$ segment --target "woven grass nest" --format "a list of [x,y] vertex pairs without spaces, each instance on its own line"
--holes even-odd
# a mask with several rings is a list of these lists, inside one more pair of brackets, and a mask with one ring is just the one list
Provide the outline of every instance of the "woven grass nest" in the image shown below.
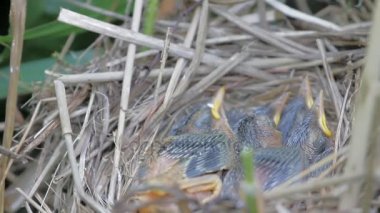
[[[41,211],[77,212],[112,211],[114,203],[120,202],[131,192],[130,188],[137,180],[139,168],[155,154],[158,142],[164,140],[174,118],[195,103],[211,99],[220,87],[226,87],[224,102],[234,106],[259,106],[269,103],[285,92],[296,95],[303,78],[307,75],[311,82],[314,98],[322,90],[325,95],[325,109],[329,126],[333,131],[334,153],[326,157],[325,161],[333,162],[329,172],[301,184],[297,183],[256,194],[255,198],[261,202],[257,210],[263,212],[286,212],[335,211],[343,208],[350,198],[346,196],[351,185],[363,176],[349,175],[343,171],[350,156],[346,145],[350,143],[352,114],[354,110],[354,100],[360,84],[369,32],[374,1],[363,1],[358,7],[351,7],[343,2],[332,4],[319,3],[322,8],[310,15],[303,8],[293,9],[278,1],[268,1],[266,6],[255,0],[226,5],[208,1],[192,2],[178,9],[180,14],[156,21],[156,33],[152,36],[139,33],[140,13],[144,5],[141,1],[135,1],[133,18],[120,17],[108,11],[111,17],[123,19],[124,25],[119,26],[108,24],[62,8],[58,20],[100,34],[99,38],[86,50],[97,53],[90,62],[83,64],[58,63],[46,72],[47,78],[43,86],[36,91],[26,106],[34,111],[29,122],[15,136],[13,149],[22,155],[32,156],[33,160],[13,162],[8,175],[9,184],[6,193],[8,211],[13,212],[26,205]],[[368,207],[375,209],[378,204],[377,197],[370,197]],[[182,203],[177,200],[172,202],[185,210],[188,203],[185,198]],[[219,205],[212,208],[216,211],[227,211],[228,206]],[[32,200],[27,200],[18,192],[21,188]],[[296,182],[313,169],[306,171],[295,177]],[[69,40],[62,53],[69,49]],[[366,194],[364,189],[359,194],[362,198]]]

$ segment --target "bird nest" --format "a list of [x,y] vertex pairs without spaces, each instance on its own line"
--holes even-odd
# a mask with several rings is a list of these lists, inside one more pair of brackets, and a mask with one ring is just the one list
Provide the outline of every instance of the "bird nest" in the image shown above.
[[[321,161],[331,165],[328,170],[307,181],[301,181],[319,166],[314,165],[288,180],[284,184],[269,191],[254,191],[258,211],[273,212],[285,212],[319,210],[336,210],[343,207],[350,198],[347,192],[353,183],[363,176],[345,173],[344,168],[349,157],[346,144],[350,143],[353,100],[359,87],[364,63],[365,49],[368,39],[373,2],[364,0],[359,6],[351,7],[342,1],[336,4],[316,3],[319,9],[310,13],[308,7],[296,4],[295,10],[279,1],[268,0],[266,5],[259,1],[246,1],[226,6],[215,1],[192,1],[178,9],[179,13],[156,21],[156,32],[153,36],[139,33],[142,1],[135,1],[133,19],[106,11],[95,10],[124,22],[119,26],[99,21],[65,9],[61,10],[58,20],[101,35],[87,50],[97,53],[90,62],[83,64],[58,63],[46,72],[47,78],[43,87],[34,94],[28,105],[33,111],[30,121],[15,137],[14,149],[21,155],[34,156],[32,160],[13,162],[8,174],[10,184],[7,188],[8,210],[14,211],[25,205],[25,197],[18,194],[20,190],[27,194],[26,204],[47,212],[57,210],[84,212],[99,211],[111,211],[115,203],[121,203],[135,192],[131,189],[139,180],[141,167],[148,162],[154,161],[161,141],[165,140],[175,119],[197,103],[211,102],[221,86],[226,89],[222,104],[237,107],[253,107],[268,104],[288,91],[293,97],[297,94],[303,79],[308,75],[314,98],[322,90],[325,95],[323,100],[329,128],[333,131],[334,151]],[[161,191],[171,192],[176,196],[164,201],[184,210],[192,210],[193,201],[175,187],[159,184]],[[232,210],[236,205],[210,202],[208,208],[221,211]],[[128,206],[129,211],[136,211],[143,206]],[[115,211],[122,211],[125,206],[121,204]],[[251,194],[249,189],[242,192],[247,196]],[[69,40],[61,55],[69,48]],[[153,200],[149,205],[161,205]],[[376,207],[376,201],[369,206]]]

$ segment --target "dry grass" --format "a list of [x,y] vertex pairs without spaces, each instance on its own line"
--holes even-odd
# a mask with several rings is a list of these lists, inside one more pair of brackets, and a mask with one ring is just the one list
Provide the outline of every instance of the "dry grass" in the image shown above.
[[[347,151],[351,136],[351,123],[355,107],[353,103],[361,82],[365,53],[371,21],[368,15],[374,11],[373,1],[365,0],[359,7],[350,7],[340,0],[338,5],[326,5],[316,14],[307,14],[308,8],[296,12],[278,1],[267,0],[265,5],[249,1],[228,6],[213,4],[204,1],[187,5],[181,18],[175,17],[157,21],[155,37],[139,34],[141,15],[142,1],[135,1],[133,19],[126,19],[107,11],[101,12],[115,18],[123,19],[124,25],[118,26],[96,20],[65,9],[61,10],[58,20],[100,34],[99,38],[87,49],[101,54],[85,65],[67,66],[58,63],[48,72],[45,85],[27,105],[35,111],[29,121],[14,138],[15,142],[10,149],[20,156],[36,156],[33,161],[14,161],[7,175],[11,185],[7,188],[8,208],[12,210],[23,204],[27,196],[26,206],[38,205],[41,211],[48,212],[58,209],[81,212],[110,211],[114,202],[121,199],[139,179],[138,168],[151,160],[174,119],[189,104],[211,97],[220,86],[227,87],[225,106],[254,106],[270,102],[285,91],[296,92],[304,75],[308,75],[312,83],[314,98],[322,89],[327,95],[325,102],[329,125],[335,134],[335,152],[319,163],[334,162],[331,171],[305,183],[296,184],[306,175],[317,168],[316,164],[272,191],[263,193],[266,211],[287,211],[338,210],[340,197],[347,193],[348,188],[356,193],[354,198],[346,196],[339,206],[348,201],[357,200],[365,194],[357,183],[365,176],[372,177],[371,173],[343,173],[347,159],[352,159],[352,151]],[[364,154],[369,145],[360,149],[361,167],[367,162]],[[367,207],[376,208],[378,197],[366,197],[372,201]],[[174,200],[186,211],[189,201]],[[73,39],[71,36],[61,54],[66,53]],[[147,47],[153,49],[141,53],[141,47]],[[168,27],[172,29],[167,37]],[[175,190],[179,197],[184,196]],[[354,207],[363,208],[355,203]],[[357,165],[351,162],[351,168]],[[21,169],[22,173],[15,175]]]

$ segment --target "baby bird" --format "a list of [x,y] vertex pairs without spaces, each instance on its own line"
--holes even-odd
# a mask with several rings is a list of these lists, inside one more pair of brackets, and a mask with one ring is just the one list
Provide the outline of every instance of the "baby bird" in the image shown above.
[[284,141],[286,141],[290,138],[291,131],[297,124],[303,120],[304,116],[313,104],[313,100],[311,91],[310,82],[308,76],[306,76],[303,81],[300,88],[297,96],[291,100],[285,108],[282,114],[281,121],[279,122],[278,129],[281,131]]
[[[280,132],[274,128],[275,126],[274,119],[267,116],[269,113],[281,113],[282,108],[287,98],[287,95],[281,97],[275,104],[271,104],[267,106],[259,108],[250,115],[246,115],[235,124],[236,128],[233,132],[234,136],[232,137],[222,128],[212,130],[207,133],[198,132],[185,134],[169,137],[167,145],[162,147],[159,152],[159,159],[169,159],[175,162],[178,166],[177,170],[181,170],[184,174],[177,176],[190,181],[195,178],[200,178],[205,175],[219,173],[225,173],[225,180],[230,179],[227,177],[236,177],[233,182],[226,182],[226,186],[238,184],[241,178],[240,157],[241,150],[246,147],[256,148],[267,147],[280,147],[282,142]],[[198,121],[198,118],[202,119],[208,116],[195,117],[189,120]],[[218,186],[214,197],[220,193],[220,186]],[[209,184],[215,186],[217,180]],[[161,169],[161,172],[168,174],[168,172]]]
[[[219,118],[214,114],[219,110],[204,105],[200,105],[178,124],[174,125],[175,134],[165,139],[165,145],[160,148],[157,160],[151,165],[147,177],[155,182],[176,185],[182,190],[196,194],[207,191],[213,193],[207,197],[202,197],[201,203],[206,203],[217,198],[232,198],[236,201],[239,197],[240,182],[243,178],[243,174],[240,157],[242,150],[251,149],[254,153],[255,172],[257,181],[263,190],[270,190],[289,179],[320,159],[331,151],[331,139],[332,133],[328,128],[324,111],[323,96],[322,91],[313,105],[309,80],[306,76],[303,82],[298,96],[285,107],[289,95],[286,93],[270,104],[249,110],[233,109],[228,111]],[[213,106],[221,104],[216,97]]]
[[321,91],[319,95],[311,109],[306,112],[302,121],[297,124],[290,132],[288,140],[284,142],[285,146],[292,147],[300,147],[305,154],[305,155],[311,164],[316,157],[322,153],[327,149],[332,146],[331,136],[332,138],[332,132],[327,125],[326,114],[325,116],[323,97],[323,92]]

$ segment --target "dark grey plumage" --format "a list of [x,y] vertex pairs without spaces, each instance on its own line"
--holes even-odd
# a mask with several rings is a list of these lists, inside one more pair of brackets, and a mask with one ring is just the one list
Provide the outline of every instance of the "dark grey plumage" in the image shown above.
[[[255,114],[251,116],[248,116],[240,120],[239,125],[237,129],[237,135],[238,139],[242,146],[251,148],[256,149],[268,146],[270,144],[265,144],[267,138],[272,139],[273,135],[277,133],[274,128],[274,124],[272,120],[268,116],[261,114]],[[276,139],[281,140],[281,137]],[[280,143],[282,141],[277,141]]]
[[226,116],[229,124],[231,128],[234,132],[236,132],[239,125],[240,121],[250,115],[249,112],[249,111],[239,108],[232,108],[232,109],[226,112]]
[[184,115],[178,117],[176,122],[174,122],[174,124],[169,132],[170,135],[179,135],[189,133],[202,133],[210,131],[212,126],[212,116],[210,111],[210,107],[204,102],[202,102],[190,107],[190,109],[185,111]]
[[288,147],[283,147],[279,148],[268,148],[256,150],[254,153],[254,160],[256,172],[256,175],[260,184],[264,190],[269,190],[282,183],[299,173],[309,165],[309,162],[305,158],[301,150],[295,149]]
[[213,132],[211,133],[184,134],[176,136],[173,136],[168,139],[170,141],[168,145],[162,147],[159,152],[159,155],[174,159],[184,159],[198,155],[202,155],[211,149],[211,150],[216,147],[225,146],[229,140],[225,134],[217,132]]
[[[323,152],[319,154],[312,160],[312,164],[316,164],[317,163],[334,152],[334,146],[330,145],[328,145]],[[317,169],[310,174],[309,177],[316,177],[320,175],[320,174],[324,172],[329,168],[331,167],[332,163],[332,161],[325,163],[322,165]]]
[[233,148],[233,143],[225,134],[216,132],[205,134],[188,134],[172,137],[171,142],[168,146],[162,148],[159,155],[174,159],[179,159],[184,164],[185,168],[186,176],[191,178],[225,169],[230,168],[233,161],[233,153],[230,152]]
[[299,90],[298,95],[291,100],[287,105],[283,111],[280,122],[278,128],[281,132],[284,141],[288,141],[291,133],[294,127],[298,125],[303,119],[306,113],[310,110],[309,108],[312,103],[312,95],[309,78],[306,76],[303,81]]
[[229,152],[231,152],[228,144],[224,144],[220,143],[221,144],[215,144],[215,146],[211,149],[206,150],[201,154],[191,157],[186,167],[186,176],[192,178],[190,177],[195,177],[209,173],[211,173],[231,168],[233,161],[233,155]]
[[312,161],[316,156],[320,154],[331,144],[330,140],[326,137],[322,131],[318,126],[318,120],[317,116],[315,112],[308,112],[304,117],[302,121],[292,130],[287,141],[284,141],[284,144],[289,147],[299,147],[303,150],[310,161]]
[[290,136],[292,132],[291,130],[299,123],[302,122],[303,119],[308,109],[305,100],[305,98],[301,96],[297,96],[286,106],[282,115],[278,128],[281,131],[284,142],[288,141]]
[[[178,132],[190,132],[172,137],[169,144],[161,149],[160,155],[174,159],[178,159],[184,167],[186,177],[191,178],[221,171],[223,184],[221,197],[238,197],[239,186],[243,176],[240,159],[240,154],[243,149],[253,149],[254,155],[255,173],[263,190],[269,190],[286,181],[312,164],[318,161],[331,152],[330,148],[331,142],[324,134],[318,124],[318,115],[314,109],[309,109],[306,103],[306,95],[299,95],[290,102],[284,111],[278,127],[284,135],[281,140],[281,132],[277,130],[274,121],[274,114],[281,111],[284,103],[284,99],[276,103],[248,110],[240,109],[233,109],[225,113],[236,139],[226,137],[225,133],[211,130],[212,126],[212,117],[208,106],[201,107],[187,118],[187,122],[182,122],[182,126],[177,128]],[[314,176],[325,170],[330,165],[325,165],[310,176]]]

